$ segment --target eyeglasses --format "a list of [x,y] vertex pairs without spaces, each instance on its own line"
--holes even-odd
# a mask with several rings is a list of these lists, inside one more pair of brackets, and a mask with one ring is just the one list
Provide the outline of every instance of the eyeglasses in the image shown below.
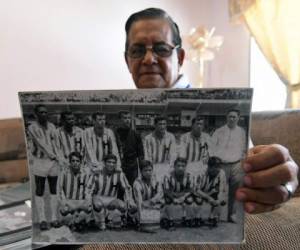
[[135,59],[142,58],[144,57],[148,49],[151,49],[153,54],[154,53],[156,56],[163,57],[170,57],[174,49],[176,49],[180,47],[181,46],[177,45],[175,47],[165,43],[157,43],[151,46],[146,46],[143,44],[135,44],[129,47],[127,51],[126,52],[128,56]]

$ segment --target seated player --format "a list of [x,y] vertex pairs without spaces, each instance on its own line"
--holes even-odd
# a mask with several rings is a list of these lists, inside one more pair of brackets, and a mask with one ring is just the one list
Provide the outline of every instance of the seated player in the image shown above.
[[82,155],[78,152],[72,152],[69,156],[69,168],[64,168],[59,177],[59,189],[60,203],[59,210],[62,217],[62,223],[68,226],[73,230],[81,231],[86,225],[89,222],[92,209],[91,200],[91,190],[88,189],[89,177],[90,177],[87,171],[82,166]]
[[221,167],[222,162],[220,158],[216,157],[209,157],[208,163],[207,174],[198,176],[195,182],[194,193],[194,200],[196,204],[195,208],[196,225],[200,227],[203,223],[203,207],[207,204],[209,205],[210,209],[208,221],[211,227],[216,227],[219,220],[220,215],[222,206],[226,205],[226,198],[224,194],[226,193],[226,186],[227,186],[225,174]]
[[[153,166],[151,162],[146,160],[142,160],[140,164],[141,176],[134,181],[133,188],[133,192],[135,201],[137,205],[137,210],[138,208],[137,214],[138,228],[140,229],[141,220],[143,220],[142,215],[142,211],[149,211],[157,210],[158,214],[158,221],[160,217],[160,209],[163,203],[163,195],[161,186],[159,182],[158,182],[153,174]],[[156,218],[151,218],[154,220]]]
[[179,219],[183,219],[184,224],[192,228],[194,219],[193,204],[193,196],[192,198],[193,184],[192,177],[186,172],[187,160],[184,158],[178,157],[174,163],[174,169],[169,176],[165,176],[163,184],[163,190],[165,202],[165,206],[163,210],[161,225],[164,229],[174,230],[174,220],[177,219],[179,214]]
[[[113,225],[112,222],[116,223],[119,221],[122,227],[126,225],[127,213],[132,213],[136,212],[136,206],[133,200],[132,195],[132,190],[125,176],[121,170],[116,169],[117,162],[117,158],[114,154],[109,154],[104,157],[104,168],[98,172],[97,171],[92,181],[92,187],[93,193],[92,200],[95,219],[96,225],[102,230],[106,230],[106,225],[105,221],[108,220],[109,225]],[[124,193],[124,199],[122,200],[117,197],[120,192]]]

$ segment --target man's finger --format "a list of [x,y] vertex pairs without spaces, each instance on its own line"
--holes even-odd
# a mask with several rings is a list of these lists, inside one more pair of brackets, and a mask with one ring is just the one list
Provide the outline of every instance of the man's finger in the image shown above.
[[289,196],[289,194],[285,187],[284,187],[280,185],[273,188],[261,189],[252,189],[244,187],[238,189],[236,193],[236,199],[243,202],[252,202],[259,203],[267,205],[273,205],[282,203],[288,200]]
[[254,188],[268,188],[276,186],[292,181],[295,176],[297,176],[297,166],[295,162],[293,161],[288,161],[283,164],[278,165],[271,168],[270,168],[255,172],[250,172],[245,175],[244,180],[244,184],[249,187]]
[[244,209],[247,213],[254,214],[260,213],[273,211],[274,210],[280,207],[280,205],[271,205],[263,204],[252,202],[247,202],[245,203],[244,204]]
[[247,157],[244,161],[244,165],[248,166],[245,168],[247,172],[250,171],[257,171],[263,169],[269,168],[283,163],[288,160],[289,160],[289,154],[288,150],[284,147],[280,145],[274,144],[270,145],[264,146],[257,146],[251,149]]

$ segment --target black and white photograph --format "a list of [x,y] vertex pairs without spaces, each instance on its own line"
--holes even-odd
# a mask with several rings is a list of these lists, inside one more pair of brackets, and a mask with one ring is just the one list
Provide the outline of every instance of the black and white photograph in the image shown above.
[[230,89],[179,89],[64,91],[38,92],[20,92],[19,96],[24,123],[32,200],[33,243],[77,244],[90,242],[107,243],[115,242],[124,243],[240,243],[244,241],[244,216],[243,205],[235,200],[235,191],[242,185],[243,173],[241,162],[245,158],[249,142],[250,117],[252,98],[252,88],[232,88]]

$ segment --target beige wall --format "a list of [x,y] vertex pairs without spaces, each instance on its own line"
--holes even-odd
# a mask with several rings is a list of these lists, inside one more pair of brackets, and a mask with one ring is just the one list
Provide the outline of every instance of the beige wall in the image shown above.
[[[208,64],[205,79],[207,86],[248,86],[249,80],[249,36],[240,26],[230,26],[228,18],[227,0],[163,0],[159,1],[139,0],[118,1],[80,0],[11,0],[9,1],[0,1],[0,82],[1,86],[0,97],[0,118],[20,116],[19,106],[17,98],[17,91],[34,90],[94,89],[134,88],[123,57],[125,33],[124,24],[127,18],[132,12],[148,7],[160,7],[166,9],[179,24],[182,34],[187,34],[191,27],[203,24],[210,28],[216,26],[216,34],[225,36],[225,43],[213,62]],[[197,66],[187,61],[182,70],[189,75],[192,82],[197,82]]]

